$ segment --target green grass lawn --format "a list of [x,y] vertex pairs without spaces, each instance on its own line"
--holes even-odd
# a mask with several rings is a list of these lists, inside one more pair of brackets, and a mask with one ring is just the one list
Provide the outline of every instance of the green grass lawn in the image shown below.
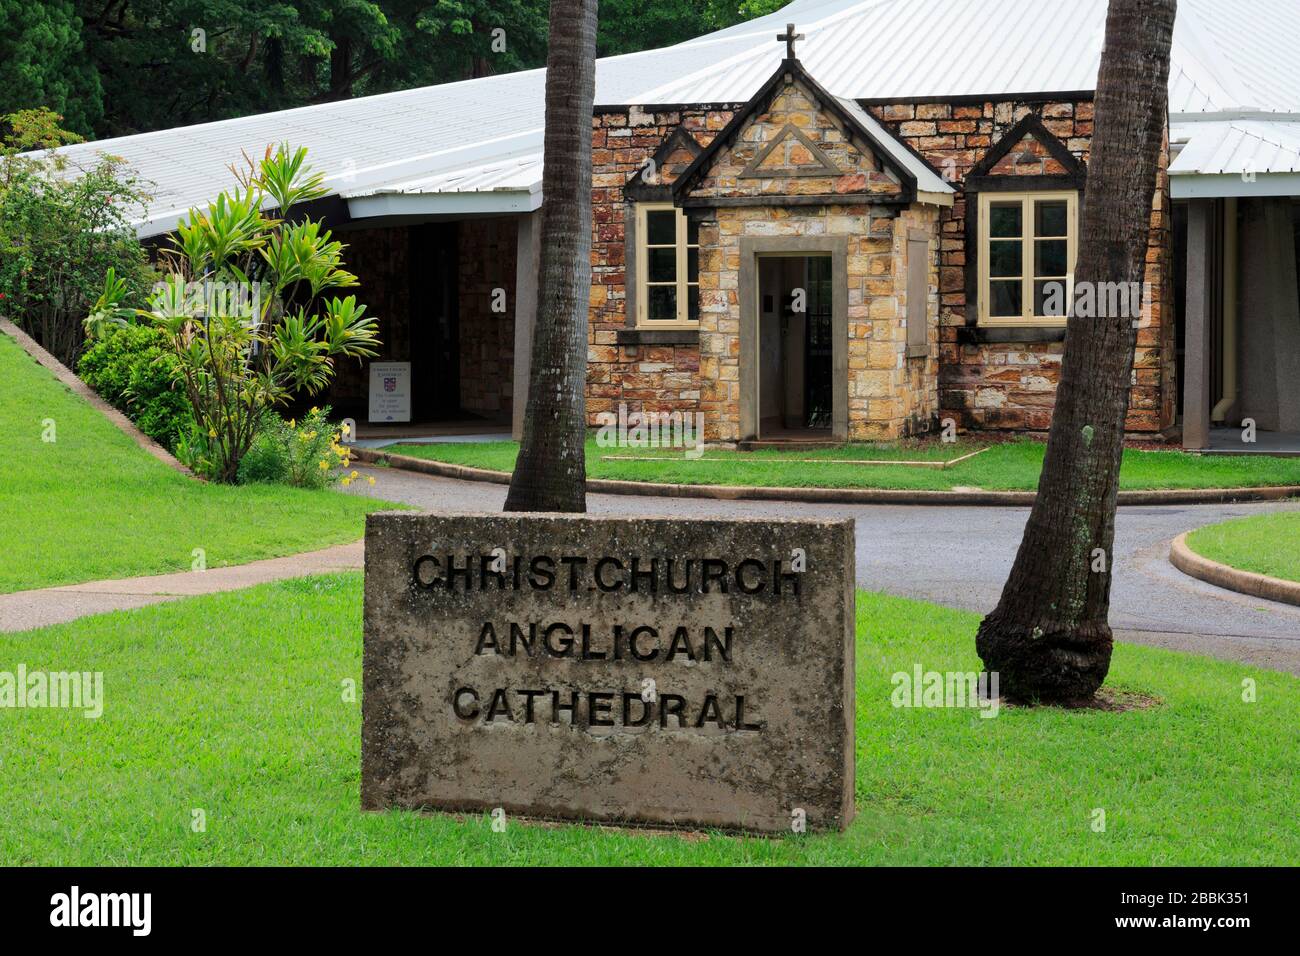
[[[705,863],[1084,864],[1294,864],[1300,860],[1300,745],[1300,681],[1288,675],[1149,648],[1118,645],[1109,685],[1162,698],[1162,706],[1124,713],[1012,709],[982,720],[974,710],[898,710],[889,704],[891,673],[912,668],[973,670],[976,616],[900,599],[862,594],[859,598],[857,819],[847,833],[760,839],[710,834],[706,839],[515,822],[498,835],[486,816],[359,812],[360,705],[343,699],[343,681],[361,679],[361,577],[351,574],[289,581],[0,637],[0,669],[104,671],[106,704],[98,721],[67,710],[0,710],[0,859],[7,864],[682,864]],[[1257,703],[1242,702],[1242,679],[1258,681]],[[1106,810],[1106,832],[1092,831],[1093,811]],[[190,830],[195,809],[206,814],[206,833]]]
[[1188,534],[1187,547],[1204,557],[1239,569],[1293,581],[1300,581],[1300,510],[1251,516],[1204,527]]
[[[0,559],[0,593],[100,579],[190,569],[198,548],[202,548],[208,568],[291,554],[357,539],[363,532],[364,513],[389,505],[364,497],[275,486],[234,487],[205,484],[183,476],[154,459],[26,355],[8,336],[0,334]],[[46,419],[53,420],[56,441],[42,441]]]
[[[976,487],[988,490],[1035,490],[1042,464],[1044,445],[1026,440],[988,446],[970,438],[952,445],[934,441],[893,443],[888,445],[848,445],[837,448],[806,451],[763,450],[746,452],[707,450],[701,460],[687,460],[680,450],[598,448],[592,439],[587,444],[588,477],[687,484],[947,490],[957,487]],[[1195,456],[1176,451],[1126,450],[1121,475],[1122,489],[1216,488],[1300,484],[1300,460],[1257,456]],[[483,443],[397,444],[384,448],[392,453],[502,471],[512,471],[518,448],[517,443],[504,441]],[[830,463],[825,459],[949,460],[986,447],[990,450],[945,470],[901,466]],[[610,455],[663,458],[655,461],[609,461]]]

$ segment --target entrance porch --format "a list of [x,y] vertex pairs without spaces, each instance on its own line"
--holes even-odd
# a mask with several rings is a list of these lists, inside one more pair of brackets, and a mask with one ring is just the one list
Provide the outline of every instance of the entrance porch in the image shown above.
[[[361,284],[340,294],[353,295],[379,320],[380,355],[363,363],[343,362],[326,393],[311,398],[311,404],[330,404],[334,417],[354,419],[361,443],[455,438],[459,435],[508,437],[521,429],[536,308],[536,261],[540,213],[530,211],[513,215],[389,216],[331,224],[336,238],[347,244],[343,254],[348,269],[356,274]],[[402,394],[403,411],[390,420],[375,413],[371,365],[409,367],[409,374],[384,383]]]

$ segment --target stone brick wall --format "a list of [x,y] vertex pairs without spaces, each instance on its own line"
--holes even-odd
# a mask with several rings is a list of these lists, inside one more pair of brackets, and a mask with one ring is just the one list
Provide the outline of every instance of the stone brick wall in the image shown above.
[[[1033,112],[1075,157],[1087,163],[1093,129],[1093,103],[1089,100],[964,103],[897,103],[869,107],[893,132],[919,152],[959,190],[956,203],[941,215],[939,387],[941,414],[969,428],[1045,430],[1049,424],[1059,378],[1062,342],[998,343],[977,341],[967,331],[966,250],[966,197],[960,186],[969,172],[1025,114]],[[1153,204],[1146,276],[1153,292],[1150,313],[1140,322],[1128,427],[1133,432],[1155,432],[1173,425],[1176,390],[1171,278],[1171,242],[1166,152],[1162,158],[1160,178]],[[1061,173],[1065,169],[1037,141],[1025,141],[989,172],[993,174]],[[1026,149],[1040,158],[1037,169],[1018,164]]]
[[[632,107],[598,113],[593,116],[593,240],[588,362],[588,417],[593,426],[599,412],[616,410],[620,401],[628,404],[630,410],[697,412],[700,399],[700,353],[697,344],[619,346],[616,333],[627,326],[626,256],[634,251],[625,249],[625,218],[628,206],[624,199],[624,186],[676,128],[681,127],[704,147],[731,118],[733,110],[678,110],[648,113]],[[664,182],[671,182],[678,169],[669,167],[659,170]]]
[[[459,356],[460,403],[463,409],[494,420],[507,421],[511,416],[513,387],[514,311],[517,232],[516,218],[465,219],[459,225],[457,247],[459,275]],[[504,290],[504,312],[492,310],[497,289]]]

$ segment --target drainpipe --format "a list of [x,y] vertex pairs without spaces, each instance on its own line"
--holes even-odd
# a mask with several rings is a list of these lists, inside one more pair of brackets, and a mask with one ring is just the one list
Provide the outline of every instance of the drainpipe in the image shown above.
[[1216,422],[1225,421],[1236,406],[1238,399],[1238,340],[1239,336],[1237,299],[1238,281],[1237,247],[1238,241],[1237,198],[1224,198],[1223,224],[1222,327],[1223,332],[1221,358],[1223,394],[1211,413],[1211,421]]

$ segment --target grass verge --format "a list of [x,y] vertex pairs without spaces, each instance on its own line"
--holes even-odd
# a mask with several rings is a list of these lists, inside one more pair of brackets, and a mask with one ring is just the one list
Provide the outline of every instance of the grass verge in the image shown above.
[[1286,511],[1245,517],[1201,528],[1187,535],[1187,544],[1190,549],[1203,557],[1238,569],[1285,580],[1300,582],[1300,511]]
[[208,568],[301,552],[358,539],[366,512],[392,506],[381,501],[329,491],[312,491],[279,486],[213,486],[185,477],[151,457],[89,405],[66,389],[7,336],[0,335],[0,454],[4,470],[0,478],[0,593],[87,581],[190,569],[200,548]]
[[[968,439],[952,444],[907,441],[882,445],[847,445],[832,449],[733,451],[709,449],[701,460],[686,460],[681,450],[599,448],[592,439],[587,444],[588,477],[664,483],[796,487],[868,488],[948,491],[955,487],[1035,491],[1045,451],[1041,443],[1025,440],[991,445]],[[1300,484],[1300,459],[1257,456],[1196,456],[1177,451],[1150,451],[1126,449],[1121,474],[1121,488],[1128,490],[1253,487]],[[513,441],[474,443],[394,444],[383,449],[392,453],[507,472],[512,471],[519,446]],[[905,466],[841,464],[832,459],[949,460],[988,447],[987,451],[945,470]],[[653,457],[655,461],[609,461],[609,455]]]
[[[356,573],[294,580],[84,620],[0,638],[0,669],[89,670],[105,673],[105,708],[97,721],[67,710],[0,710],[0,858],[12,865],[333,864],[1068,864],[1293,864],[1300,859],[1300,831],[1293,825],[1300,798],[1300,680],[1284,674],[1150,648],[1118,645],[1109,682],[1115,689],[1161,697],[1161,706],[1122,713],[1005,708],[992,720],[973,710],[905,710],[890,706],[891,674],[901,670],[976,670],[973,615],[897,598],[861,593],[858,604],[857,819],[846,833],[764,839],[709,834],[706,838],[512,822],[504,833],[493,833],[487,816],[359,812],[360,704],[343,700],[342,681],[361,678],[361,577]],[[1242,680],[1258,681],[1257,703],[1242,702]],[[206,833],[190,830],[195,809],[206,812]],[[1105,809],[1105,832],[1093,831],[1094,810]]]

